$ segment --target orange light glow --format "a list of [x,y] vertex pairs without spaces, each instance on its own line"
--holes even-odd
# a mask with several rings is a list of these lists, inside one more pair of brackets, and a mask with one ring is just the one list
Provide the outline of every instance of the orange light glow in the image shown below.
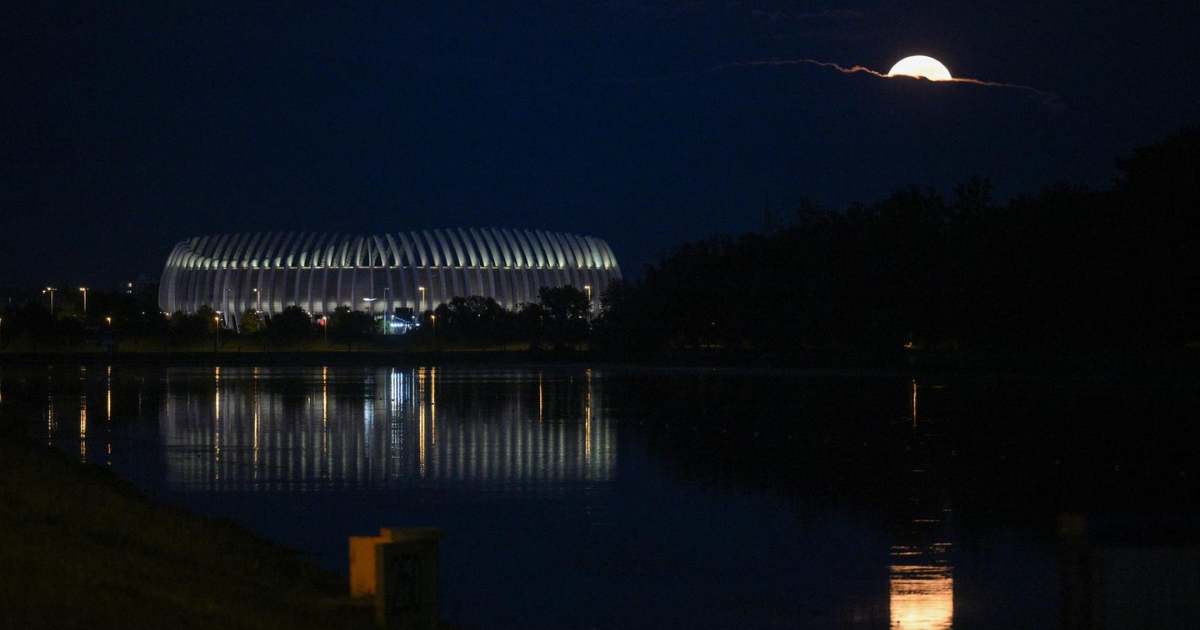
[[895,563],[890,568],[890,627],[895,629],[947,630],[953,626],[953,579],[950,568],[937,556],[944,554],[945,543],[935,545],[933,550],[902,547],[893,547],[892,554]]
[[924,78],[934,81],[945,81],[953,79],[951,73],[940,61],[927,56],[917,55],[904,58],[895,64],[888,72],[888,77],[903,76]]

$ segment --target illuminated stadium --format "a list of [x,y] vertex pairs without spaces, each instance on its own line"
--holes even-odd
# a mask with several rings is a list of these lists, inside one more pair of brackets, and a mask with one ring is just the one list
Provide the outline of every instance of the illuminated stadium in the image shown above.
[[287,232],[233,234],[192,238],[178,242],[165,263],[159,291],[159,307],[166,312],[193,312],[206,305],[221,313],[227,326],[235,326],[237,316],[252,308],[271,316],[294,304],[318,318],[329,315],[341,305],[380,316],[405,308],[420,313],[458,296],[479,295],[492,298],[509,310],[525,302],[537,302],[539,288],[571,285],[588,293],[594,308],[608,283],[621,278],[620,268],[606,241],[597,238],[545,231],[471,228],[414,231],[367,236]]

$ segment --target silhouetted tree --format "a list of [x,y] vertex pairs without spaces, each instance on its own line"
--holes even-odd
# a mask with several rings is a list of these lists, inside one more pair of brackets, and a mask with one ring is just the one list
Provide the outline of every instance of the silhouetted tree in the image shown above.
[[546,341],[549,316],[547,309],[540,303],[523,303],[518,307],[516,318],[518,335],[523,340],[528,343],[530,348],[536,350],[540,349]]
[[593,339],[598,347],[628,352],[657,348],[661,339],[653,333],[649,319],[652,315],[643,307],[650,302],[639,297],[638,293],[642,285],[621,281],[613,281],[601,295],[599,311],[594,322]]
[[210,333],[214,333],[220,329],[222,324],[221,319],[218,313],[208,305],[202,305],[197,310],[195,314],[203,324],[205,329]]
[[286,306],[279,314],[273,315],[266,324],[266,334],[273,343],[290,343],[307,340],[313,335],[313,323],[309,314],[296,305]]
[[1114,214],[1123,220],[1121,239],[1114,254],[1121,259],[1120,278],[1129,294],[1129,303],[1137,305],[1124,315],[1144,320],[1139,330],[1142,343],[1175,346],[1187,341],[1200,341],[1200,307],[1189,295],[1200,281],[1200,266],[1196,262],[1195,250],[1200,237],[1200,176],[1200,127],[1185,127],[1159,143],[1135,149],[1132,156],[1117,161],[1123,175],[1115,184]]
[[1200,307],[1187,298],[1200,280],[1193,250],[1200,237],[1200,131],[1186,128],[1157,145],[1136,150],[1131,157],[1118,162],[1125,176],[1106,192],[1059,183],[997,205],[990,180],[975,177],[955,187],[949,204],[930,188],[903,188],[872,204],[854,203],[842,211],[827,210],[808,199],[799,200],[794,225],[732,238],[719,236],[677,246],[634,282],[616,286],[604,296],[596,328],[596,341],[609,348],[740,344],[782,351],[812,347],[853,346],[876,349],[898,348],[905,342],[983,347],[1177,346],[1186,341],[1200,341]]
[[215,333],[217,325],[213,318],[217,316],[212,309],[206,306],[202,306],[197,313],[187,313],[178,310],[170,317],[169,338],[172,344],[197,342],[201,340],[210,340]]
[[330,336],[336,343],[345,343],[348,351],[352,349],[353,344],[357,342],[361,345],[374,332],[375,322],[371,315],[361,311],[352,311],[346,306],[336,307],[334,314],[328,321]]
[[993,209],[992,202],[994,187],[990,179],[973,176],[966,182],[954,186],[954,200],[951,204],[950,209],[954,214],[978,215],[986,213]]
[[589,319],[591,304],[586,292],[569,285],[560,287],[542,287],[539,291],[539,301],[544,319],[546,338],[558,349],[573,347],[586,340],[589,329]]
[[248,309],[244,311],[239,319],[239,328],[241,333],[253,335],[260,332],[265,329],[265,324],[260,313],[253,309]]
[[510,314],[492,298],[479,296],[456,297],[438,306],[435,312],[438,318],[439,334],[444,339],[470,342],[485,350],[490,345],[502,342],[509,326]]

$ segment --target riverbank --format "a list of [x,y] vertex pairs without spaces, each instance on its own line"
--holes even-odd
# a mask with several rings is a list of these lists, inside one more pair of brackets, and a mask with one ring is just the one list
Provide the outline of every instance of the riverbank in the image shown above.
[[1190,347],[1171,350],[1148,350],[1124,348],[1074,349],[1069,350],[1040,348],[972,350],[948,349],[896,349],[886,352],[869,352],[851,349],[820,349],[797,351],[778,351],[743,349],[683,349],[635,353],[621,353],[598,350],[539,351],[523,349],[469,349],[405,350],[370,348],[364,350],[312,349],[221,351],[122,351],[116,354],[96,351],[0,352],[0,366],[63,365],[192,366],[441,366],[445,365],[486,366],[585,364],[592,366],[630,365],[644,367],[686,368],[746,368],[867,371],[917,373],[988,373],[1131,376],[1200,374],[1200,348]]
[[345,581],[305,561],[299,553],[249,534],[233,522],[211,520],[177,508],[152,503],[129,484],[97,466],[76,464],[52,448],[26,440],[10,422],[0,428],[0,573],[0,628],[171,628],[256,629],[311,628],[364,629],[373,627],[370,607],[347,599]]

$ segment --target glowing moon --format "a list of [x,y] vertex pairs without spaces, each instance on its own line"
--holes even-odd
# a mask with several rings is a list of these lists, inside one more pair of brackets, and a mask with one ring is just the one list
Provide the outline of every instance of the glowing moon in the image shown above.
[[906,76],[924,78],[934,81],[950,80],[953,78],[948,69],[940,62],[928,56],[918,55],[904,58],[895,64],[888,73],[888,76]]

